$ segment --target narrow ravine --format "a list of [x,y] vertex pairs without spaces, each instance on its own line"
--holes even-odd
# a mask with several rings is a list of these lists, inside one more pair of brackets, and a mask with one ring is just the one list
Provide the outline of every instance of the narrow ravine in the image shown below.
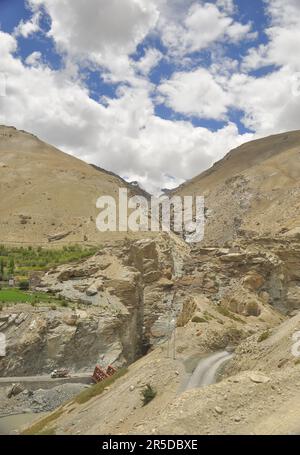
[[215,353],[205,358],[200,360],[187,385],[185,390],[193,389],[199,387],[210,385],[215,383],[217,379],[217,373],[220,367],[226,362],[230,360],[234,355],[225,351],[224,351],[222,352]]

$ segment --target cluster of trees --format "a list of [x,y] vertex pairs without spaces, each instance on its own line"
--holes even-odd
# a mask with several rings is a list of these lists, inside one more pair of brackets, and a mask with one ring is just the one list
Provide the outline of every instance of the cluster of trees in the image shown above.
[[2,258],[0,258],[0,279],[3,280],[14,274],[15,270],[15,262],[13,257],[11,257],[6,261]]
[[15,262],[17,271],[22,275],[25,276],[31,271],[36,270],[44,270],[57,265],[75,261],[89,257],[96,253],[99,249],[99,247],[86,247],[84,248],[78,245],[65,246],[60,249],[48,249],[40,247],[34,248],[30,246],[27,248],[23,247],[19,248],[0,245],[0,260],[3,258],[5,268],[7,263],[7,269],[13,269],[9,265]]

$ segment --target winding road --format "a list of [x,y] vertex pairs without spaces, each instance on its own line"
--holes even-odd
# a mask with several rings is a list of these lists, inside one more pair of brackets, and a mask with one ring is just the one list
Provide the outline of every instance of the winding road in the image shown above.
[[14,383],[19,383],[25,386],[25,387],[29,387],[33,390],[40,388],[49,388],[66,383],[81,383],[88,384],[93,383],[91,376],[92,376],[92,372],[88,373],[80,373],[71,375],[65,378],[53,378],[49,375],[32,376],[14,377],[0,377],[0,388],[9,386]]

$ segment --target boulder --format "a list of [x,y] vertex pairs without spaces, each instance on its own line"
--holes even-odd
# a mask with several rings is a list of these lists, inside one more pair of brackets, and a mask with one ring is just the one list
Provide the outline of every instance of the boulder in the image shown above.
[[220,256],[220,260],[224,262],[243,262],[246,257],[247,256],[243,253],[228,253],[230,254]]
[[269,377],[265,375],[260,373],[255,373],[255,372],[250,374],[250,380],[255,383],[260,384],[260,383],[264,384],[269,382],[270,380],[270,378]]
[[14,383],[9,389],[7,393],[7,397],[10,398],[14,396],[16,396],[23,392],[25,389],[23,385],[19,383]]
[[243,282],[244,286],[251,290],[256,290],[260,289],[265,282],[265,281],[264,277],[255,271],[251,271],[244,277]]
[[160,271],[151,271],[147,273],[146,273],[143,278],[144,278],[144,282],[148,284],[158,280],[161,276],[161,275]]
[[165,289],[169,289],[173,287],[174,286],[174,282],[175,281],[169,280],[166,278],[162,278],[157,282],[159,283],[157,283],[159,287],[161,287]]
[[229,293],[225,296],[221,302],[221,305],[228,309],[230,311],[234,313],[246,316],[254,316],[258,317],[261,313],[261,302],[257,296],[253,293],[247,292],[242,289],[238,290],[232,292],[234,293]]
[[98,289],[93,285],[89,287],[86,291],[86,295],[91,297],[97,295],[98,291]]

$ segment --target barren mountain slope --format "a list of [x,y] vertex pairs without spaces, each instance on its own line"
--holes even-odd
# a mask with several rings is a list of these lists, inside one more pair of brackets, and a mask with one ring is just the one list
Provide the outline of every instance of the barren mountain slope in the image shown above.
[[[219,383],[190,390],[185,389],[186,380],[192,359],[200,359],[207,349],[207,342],[219,339],[220,347],[233,334],[237,326],[244,332],[253,329],[261,330],[266,323],[261,320],[250,319],[246,328],[244,324],[235,324],[226,317],[222,316],[223,325],[215,321],[205,325],[204,329],[196,323],[190,322],[184,327],[177,330],[177,355],[175,360],[169,357],[167,344],[162,345],[152,352],[130,366],[127,373],[104,391],[101,395],[90,400],[86,403],[68,402],[56,413],[43,430],[51,430],[60,435],[73,434],[157,434],[161,435],[170,434],[188,435],[205,434],[299,434],[299,386],[299,361],[292,356],[290,341],[295,329],[299,328],[299,314],[292,319],[283,321],[278,328],[279,336],[273,335],[268,339],[261,342],[258,333],[241,343],[234,358],[229,363],[230,375],[223,377]],[[149,382],[157,391],[157,397],[144,408],[141,404],[141,392]],[[247,362],[243,367],[240,363],[242,350],[247,353]],[[280,349],[283,342],[286,349]]]
[[[118,176],[94,167],[56,149],[41,141],[34,136],[11,127],[0,126],[0,237],[1,243],[28,243],[37,244],[48,243],[49,239],[61,243],[84,242],[82,241],[97,242],[113,237],[111,233],[101,234],[96,228],[95,219],[100,210],[96,208],[96,200],[103,195],[108,195],[118,197],[118,188],[128,186],[130,194],[136,194],[138,190],[130,186]],[[118,234],[114,234],[114,238],[118,238]]]
[[300,130],[270,137],[247,143],[230,152],[225,158],[215,164],[212,168],[182,185],[173,191],[172,195],[204,195],[206,200],[207,218],[205,241],[208,242],[221,244],[238,236],[267,235],[284,235],[300,227]]

